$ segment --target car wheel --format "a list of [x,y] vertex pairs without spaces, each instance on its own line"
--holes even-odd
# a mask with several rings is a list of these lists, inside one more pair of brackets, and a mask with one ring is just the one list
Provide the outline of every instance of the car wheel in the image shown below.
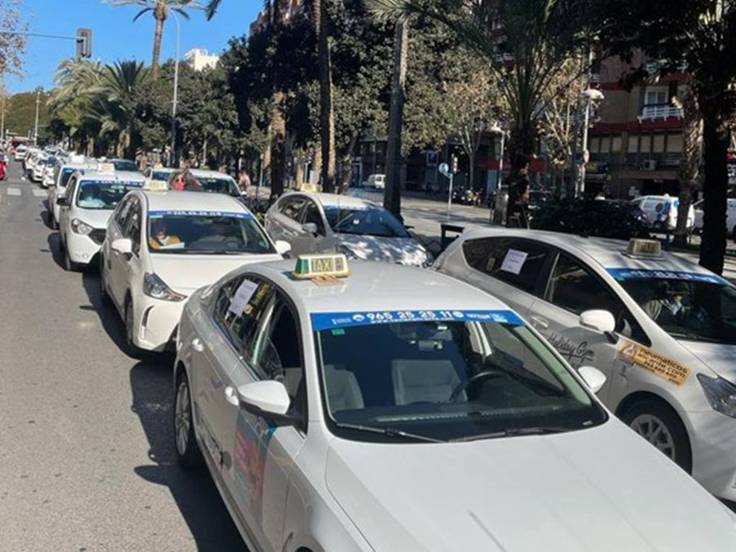
[[65,270],[71,272],[76,270],[76,263],[72,262],[69,254],[68,249],[64,243],[63,247],[63,251],[64,257],[63,256],[64,268]]
[[58,222],[55,217],[53,213],[53,208],[52,208],[49,213],[50,225],[53,230],[58,230],[59,228]]
[[692,469],[692,455],[689,440],[686,429],[676,412],[666,404],[658,400],[646,399],[634,404],[624,412],[622,419],[636,432],[663,453],[675,462],[689,474]]
[[124,315],[125,335],[125,350],[128,355],[132,357],[139,357],[141,354],[141,350],[135,345],[134,338],[135,329],[134,322],[134,313],[132,301],[129,296],[125,303]]
[[104,258],[101,252],[99,255],[99,274],[100,292],[101,298],[104,303],[108,303],[110,300],[110,296],[108,292],[105,276],[104,263]]
[[175,391],[173,415],[173,426],[176,456],[179,465],[186,469],[196,468],[202,465],[202,456],[194,432],[191,397],[188,379],[183,369],[178,377]]

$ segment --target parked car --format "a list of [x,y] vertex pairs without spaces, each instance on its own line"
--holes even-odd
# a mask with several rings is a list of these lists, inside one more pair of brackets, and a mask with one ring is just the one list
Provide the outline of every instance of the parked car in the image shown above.
[[148,167],[143,172],[146,182],[145,188],[149,190],[167,190],[169,181],[173,173],[177,172],[178,169],[162,167]]
[[14,155],[14,160],[16,161],[23,162],[25,159],[28,150],[26,146],[22,144],[20,144],[15,148]]
[[[673,232],[677,226],[679,202],[679,198],[666,195],[659,196],[655,195],[648,195],[636,198],[632,201],[632,205],[641,209],[650,223],[653,230],[664,232]],[[687,224],[687,228],[690,229],[694,228],[695,216],[692,204],[688,212]]]
[[67,188],[68,181],[73,174],[79,170],[82,175],[84,170],[95,169],[98,167],[98,162],[93,160],[84,161],[83,158],[75,158],[74,162],[70,162],[57,166],[55,172],[53,185],[49,186],[47,194],[47,209],[49,214],[50,224],[53,229],[58,229],[58,224],[61,207],[57,199],[64,196]]
[[385,174],[370,174],[364,185],[370,187],[380,189],[385,189],[385,178],[386,178]]
[[213,193],[221,193],[229,195],[236,198],[240,198],[243,193],[233,178],[226,174],[211,170],[197,169],[184,169],[170,173],[168,189],[173,190],[199,191]]
[[[727,198],[727,216],[726,227],[728,232],[732,239],[736,240],[736,198]],[[694,214],[694,230],[697,234],[702,232],[704,211],[703,210],[704,200],[699,200],[693,204]]]
[[265,226],[271,238],[287,241],[295,255],[323,252],[340,252],[351,258],[423,266],[427,265],[432,261],[429,252],[411,236],[401,222],[382,206],[359,198],[332,194],[298,192],[283,195],[267,212],[265,218]]

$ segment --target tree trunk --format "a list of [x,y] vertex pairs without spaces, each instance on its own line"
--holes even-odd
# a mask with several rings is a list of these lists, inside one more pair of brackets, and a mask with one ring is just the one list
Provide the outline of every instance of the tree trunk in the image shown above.
[[320,128],[321,148],[323,152],[323,160],[321,172],[322,191],[332,193],[335,187],[336,162],[335,141],[335,130],[331,57],[328,30],[328,17],[323,0],[312,0],[313,21],[318,44],[319,75],[320,81]]
[[285,168],[286,162],[286,123],[283,111],[283,105],[285,98],[285,94],[280,91],[276,91],[273,96],[272,116],[271,127],[272,131],[271,142],[271,166],[270,177],[271,196],[279,196],[283,194],[284,188]]
[[729,133],[720,113],[718,103],[714,101],[703,105],[704,169],[704,202],[703,207],[704,211],[703,230],[700,251],[700,265],[718,274],[723,271],[727,237],[726,225],[728,180],[727,171],[727,154],[729,143]]
[[536,135],[533,126],[530,122],[525,122],[521,121],[511,129],[508,147],[510,163],[511,161],[509,184],[515,182],[521,170],[527,168],[534,154],[535,141]]
[[699,179],[701,156],[702,132],[701,116],[694,92],[690,92],[683,100],[683,152],[678,173],[678,177],[680,189],[677,225],[674,234],[674,244],[678,246],[686,246],[690,230],[687,226],[689,210],[692,203],[693,191]]
[[154,9],[155,27],[152,60],[152,79],[157,80],[159,75],[161,46],[164,23],[166,19],[166,5],[164,0],[158,0]]
[[394,61],[391,94],[389,124],[389,130],[386,161],[386,179],[384,197],[384,207],[397,216],[401,217],[401,167],[402,163],[401,148],[401,135],[403,123],[403,110],[406,92],[406,81],[408,46],[408,21],[402,18],[395,25],[394,50]]

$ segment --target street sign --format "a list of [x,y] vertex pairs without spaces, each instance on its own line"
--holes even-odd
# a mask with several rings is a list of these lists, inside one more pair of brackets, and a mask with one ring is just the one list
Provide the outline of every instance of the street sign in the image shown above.
[[443,163],[439,165],[438,169],[441,174],[446,177],[449,178],[451,174],[450,171],[449,166],[447,163]]

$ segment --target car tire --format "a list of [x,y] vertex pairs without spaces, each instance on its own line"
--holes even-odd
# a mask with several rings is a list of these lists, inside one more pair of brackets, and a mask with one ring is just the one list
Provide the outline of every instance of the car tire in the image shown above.
[[110,303],[111,299],[108,290],[105,277],[104,262],[104,257],[101,252],[99,255],[99,273],[100,293],[101,299],[103,303]]
[[125,307],[123,311],[124,333],[125,352],[130,356],[134,358],[140,357],[142,353],[141,349],[135,345],[133,336],[135,331],[134,324],[134,312],[131,298],[128,296],[125,302]]
[[188,378],[183,368],[177,377],[174,395],[174,403],[172,421],[174,440],[174,447],[178,464],[186,470],[190,470],[202,467],[203,459],[195,436],[193,414],[190,389]]
[[689,438],[685,427],[677,413],[663,401],[655,399],[644,399],[633,404],[622,414],[621,419],[637,433],[675,462],[689,474],[692,470],[692,454]]
[[69,272],[77,271],[77,265],[71,259],[69,255],[68,249],[64,243],[63,248],[63,257],[64,269]]
[[55,217],[53,213],[53,209],[52,209],[49,215],[50,223],[50,225],[53,230],[58,230],[59,228],[58,222],[55,218]]

